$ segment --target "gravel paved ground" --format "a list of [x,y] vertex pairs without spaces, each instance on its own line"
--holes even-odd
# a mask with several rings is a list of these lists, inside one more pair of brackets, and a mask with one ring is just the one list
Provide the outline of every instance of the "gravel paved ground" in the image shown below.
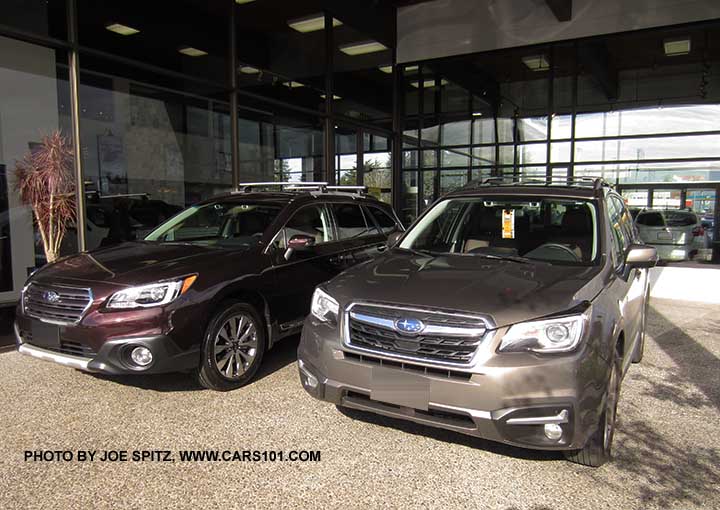
[[[464,507],[515,509],[581,509],[720,508],[720,308],[655,300],[649,325],[651,334],[643,363],[632,367],[625,380],[620,403],[614,462],[596,470],[567,463],[558,455],[521,450],[432,429],[360,413],[341,413],[333,406],[312,400],[299,386],[294,356],[297,340],[290,341],[271,354],[262,378],[248,387],[226,394],[200,390],[181,375],[134,378],[109,378],[93,376],[10,353],[0,354],[0,508],[89,508],[320,507]],[[321,461],[312,463],[266,462],[167,463],[155,462],[24,462],[24,449],[169,450],[208,449],[321,450]]]

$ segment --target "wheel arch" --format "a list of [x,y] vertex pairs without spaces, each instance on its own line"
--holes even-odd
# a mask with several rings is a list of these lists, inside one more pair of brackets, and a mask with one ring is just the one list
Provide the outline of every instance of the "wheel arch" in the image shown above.
[[228,286],[218,291],[208,305],[205,321],[207,325],[214,315],[220,303],[230,300],[239,301],[249,304],[255,308],[263,322],[263,327],[265,331],[267,340],[267,349],[271,348],[275,342],[275,336],[273,333],[273,324],[268,301],[262,293],[255,289],[251,289],[244,287],[238,287]]

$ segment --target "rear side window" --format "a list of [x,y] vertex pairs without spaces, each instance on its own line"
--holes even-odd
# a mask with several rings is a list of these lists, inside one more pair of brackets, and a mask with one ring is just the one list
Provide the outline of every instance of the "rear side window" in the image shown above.
[[361,208],[358,204],[330,204],[336,218],[339,240],[351,239],[371,235],[375,235],[379,233],[374,226],[369,226]]
[[647,213],[642,213],[637,216],[636,223],[640,225],[656,227],[661,227],[665,226],[663,218],[661,214],[656,212],[649,212]]
[[377,207],[371,206],[366,206],[366,210],[375,220],[384,234],[388,235],[395,232],[400,230],[395,220],[387,213],[381,209]]
[[666,214],[666,221],[668,227],[675,227],[692,226],[698,223],[697,218],[695,214],[689,212],[675,211],[668,211]]

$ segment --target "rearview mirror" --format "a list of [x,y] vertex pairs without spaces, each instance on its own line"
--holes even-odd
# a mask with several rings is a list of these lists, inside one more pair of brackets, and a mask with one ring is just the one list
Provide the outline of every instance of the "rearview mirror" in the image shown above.
[[315,237],[305,234],[296,234],[289,239],[287,245],[287,249],[284,255],[285,260],[289,260],[292,255],[295,251],[304,251],[308,250],[315,245]]
[[394,247],[402,236],[404,232],[392,232],[388,237],[386,243],[387,247],[390,248]]
[[648,245],[636,244],[632,244],[629,248],[625,260],[626,266],[630,268],[650,268],[656,266],[658,261],[658,256],[656,248]]

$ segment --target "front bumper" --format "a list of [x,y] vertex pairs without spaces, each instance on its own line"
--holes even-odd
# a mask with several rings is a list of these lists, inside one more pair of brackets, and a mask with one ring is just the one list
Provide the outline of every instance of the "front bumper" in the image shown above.
[[[181,350],[170,337],[165,335],[119,338],[105,342],[97,353],[91,353],[87,355],[70,353],[66,350],[33,344],[31,340],[27,342],[16,322],[14,329],[17,348],[20,353],[39,359],[56,363],[87,372],[117,375],[132,374],[154,374],[189,370],[197,367],[199,360],[199,350]],[[146,367],[139,367],[130,360],[130,351],[139,345],[150,349],[153,355],[153,361]]]
[[[539,360],[535,355],[515,354],[496,357],[494,362],[487,356],[484,363],[469,370],[448,370],[395,361],[388,357],[355,353],[340,343],[336,329],[315,322],[309,318],[305,323],[298,353],[298,363],[301,381],[306,391],[315,398],[343,406],[458,432],[520,447],[551,450],[568,450],[582,448],[596,428],[604,396],[603,384],[578,383],[589,374],[604,372],[591,362],[588,353]],[[546,425],[563,430],[560,438],[549,439],[546,433]]]

